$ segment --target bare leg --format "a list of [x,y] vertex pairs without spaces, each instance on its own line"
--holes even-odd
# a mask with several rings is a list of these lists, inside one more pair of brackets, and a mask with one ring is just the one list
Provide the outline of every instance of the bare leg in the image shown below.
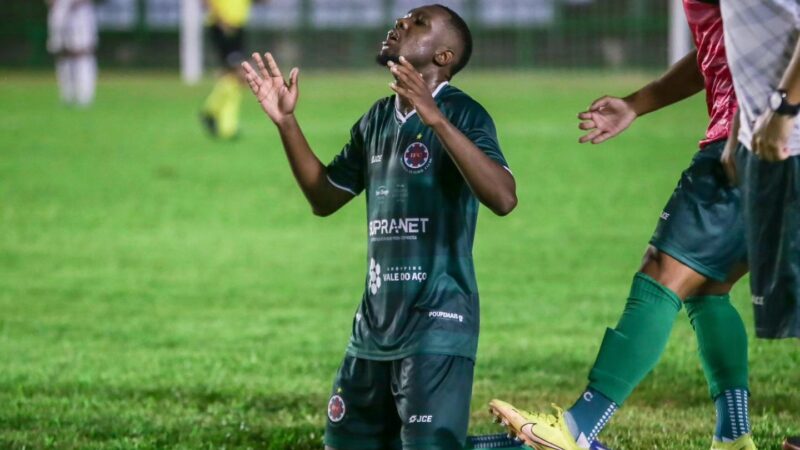
[[660,284],[674,292],[683,301],[697,292],[699,288],[705,285],[709,280],[704,276],[695,271],[674,258],[656,249],[655,247],[649,246],[645,254],[640,271],[654,279]]
[[646,274],[674,292],[684,301],[689,297],[703,295],[723,295],[729,293],[733,286],[748,270],[746,264],[739,264],[733,268],[728,279],[724,282],[709,279],[690,268],[674,258],[649,245],[645,254],[640,271]]

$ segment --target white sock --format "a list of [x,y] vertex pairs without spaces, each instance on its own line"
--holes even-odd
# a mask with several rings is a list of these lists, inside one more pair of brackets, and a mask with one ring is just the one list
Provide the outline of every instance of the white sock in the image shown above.
[[95,94],[95,89],[97,74],[97,69],[96,60],[94,55],[81,55],[75,59],[75,74],[76,102],[81,106],[88,106],[93,102]]
[[66,57],[59,57],[56,61],[56,73],[59,89],[61,99],[64,103],[71,104],[75,101],[76,94],[74,84],[74,72],[72,63],[74,58]]

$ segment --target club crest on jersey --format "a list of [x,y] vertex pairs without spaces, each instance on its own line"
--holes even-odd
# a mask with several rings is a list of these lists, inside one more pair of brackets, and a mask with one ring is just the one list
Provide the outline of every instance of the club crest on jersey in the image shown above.
[[346,408],[345,403],[342,397],[338,395],[333,395],[330,399],[328,405],[327,411],[329,420],[333,423],[337,423],[341,421],[344,417],[346,412]]
[[406,148],[402,156],[403,162],[403,166],[409,173],[416,174],[424,172],[430,165],[432,161],[431,153],[427,146],[421,142],[414,142]]

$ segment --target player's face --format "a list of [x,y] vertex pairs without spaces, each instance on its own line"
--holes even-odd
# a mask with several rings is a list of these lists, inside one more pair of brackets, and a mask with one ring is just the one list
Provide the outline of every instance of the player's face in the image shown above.
[[432,6],[424,6],[410,11],[407,15],[396,20],[395,27],[388,31],[386,38],[383,42],[377,58],[378,63],[384,65],[389,61],[398,62],[400,56],[404,56],[415,67],[420,68],[432,63],[436,52],[442,50],[445,42],[447,21],[449,18],[446,11],[438,7]]

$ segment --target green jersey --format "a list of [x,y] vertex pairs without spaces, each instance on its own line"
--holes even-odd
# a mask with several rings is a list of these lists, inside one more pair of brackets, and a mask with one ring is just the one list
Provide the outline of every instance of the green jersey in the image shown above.
[[[393,96],[378,101],[352,128],[350,141],[328,167],[328,176],[331,183],[356,195],[366,190],[368,225],[368,269],[362,301],[355,316],[348,354],[364,359],[389,360],[424,353],[444,354],[475,358],[479,326],[478,294],[473,265],[472,249],[479,204],[460,172],[433,131],[422,123],[414,111],[405,116],[399,111],[397,99]],[[507,169],[507,164],[499,147],[493,120],[480,104],[455,87],[443,82],[433,93],[436,103],[448,120],[490,158]]]

